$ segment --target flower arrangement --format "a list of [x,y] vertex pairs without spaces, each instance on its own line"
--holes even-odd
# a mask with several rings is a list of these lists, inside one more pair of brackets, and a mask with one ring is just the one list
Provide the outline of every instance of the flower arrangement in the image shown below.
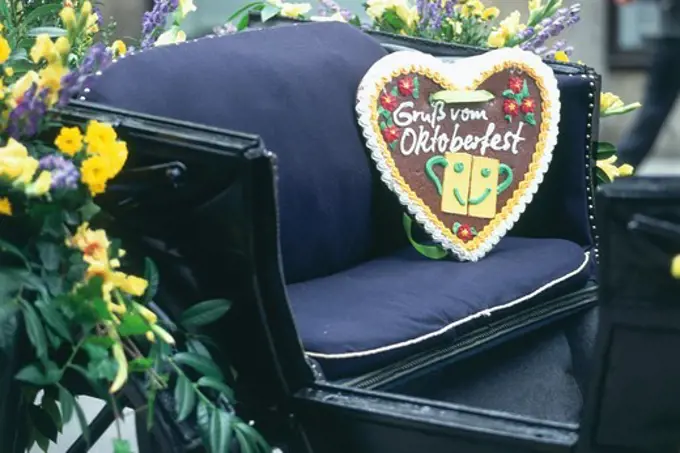
[[[225,380],[224,371],[214,363],[207,348],[184,330],[214,322],[231,308],[228,300],[212,300],[198,303],[183,313],[177,325],[161,320],[151,305],[160,279],[154,263],[146,258],[143,276],[129,270],[129,262],[121,243],[97,225],[100,217],[95,197],[106,192],[108,183],[123,170],[129,153],[126,143],[120,139],[112,126],[95,121],[74,127],[55,126],[51,110],[64,105],[88,83],[89,78],[127,50],[121,40],[108,45],[94,37],[102,18],[88,0],[47,1],[33,10],[25,1],[0,2],[4,27],[0,31],[0,223],[0,347],[4,347],[22,319],[35,359],[16,374],[23,387],[23,398],[30,437],[26,450],[36,443],[44,452],[69,420],[76,416],[87,440],[88,424],[75,396],[79,392],[64,376],[75,373],[86,379],[96,393],[112,407],[119,424],[118,396],[132,375],[139,375],[146,388],[149,425],[153,424],[153,409],[158,392],[174,392],[178,421],[195,415],[208,451],[225,453],[234,437],[242,451],[272,451],[259,433],[235,414],[233,392]],[[141,46],[160,45],[180,39],[179,21],[194,8],[190,0],[157,0],[153,10],[144,17],[144,37]],[[114,442],[115,453],[132,452],[129,442],[119,437]],[[55,138],[45,140],[55,127],[59,128]],[[168,26],[163,22],[171,14],[176,18]],[[34,34],[29,47],[21,47]],[[29,34],[25,27],[36,24]]]

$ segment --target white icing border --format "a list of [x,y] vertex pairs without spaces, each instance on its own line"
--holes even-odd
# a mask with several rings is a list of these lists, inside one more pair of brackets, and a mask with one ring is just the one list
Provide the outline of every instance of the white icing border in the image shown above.
[[[416,51],[401,51],[393,53],[381,59],[372,66],[362,80],[358,89],[356,111],[368,147],[384,182],[390,190],[398,196],[399,201],[437,243],[454,254],[460,260],[477,261],[487,254],[514,225],[533,198],[549,167],[557,140],[560,117],[560,94],[554,72],[537,55],[517,48],[504,48],[491,51],[480,56],[467,58],[451,63],[445,63],[430,55]],[[444,236],[434,223],[427,219],[424,209],[414,203],[395,181],[380,149],[379,140],[375,134],[371,121],[371,97],[375,94],[376,86],[385,77],[390,79],[393,71],[406,66],[414,65],[418,68],[428,68],[446,76],[458,86],[470,86],[481,73],[492,70],[495,65],[507,61],[523,63],[533,68],[545,87],[549,97],[551,121],[548,125],[543,155],[537,166],[535,176],[512,210],[494,231],[474,250],[467,250]]]
[[562,276],[555,279],[527,294],[502,305],[478,312],[449,324],[438,330],[412,339],[373,349],[355,352],[330,354],[305,351],[310,357],[325,359],[347,359],[364,357],[377,354],[389,352],[401,348],[409,347],[442,335],[459,326],[473,320],[480,318],[489,316],[495,312],[507,309],[527,301],[537,296],[556,285],[565,281],[579,274],[586,268],[590,261],[590,252],[584,252],[584,261],[575,269]]

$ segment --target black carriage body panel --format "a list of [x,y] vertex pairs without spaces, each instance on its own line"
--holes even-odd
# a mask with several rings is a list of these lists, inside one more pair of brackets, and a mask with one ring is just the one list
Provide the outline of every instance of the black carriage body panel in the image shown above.
[[589,394],[581,434],[581,447],[584,452],[646,451],[663,452],[677,451],[680,438],[680,364],[674,359],[680,346],[680,309],[678,305],[680,282],[671,276],[670,268],[673,257],[680,253],[680,183],[677,178],[634,177],[620,180],[604,187],[598,195],[603,236],[600,286],[601,318],[596,349],[595,369],[590,383]]

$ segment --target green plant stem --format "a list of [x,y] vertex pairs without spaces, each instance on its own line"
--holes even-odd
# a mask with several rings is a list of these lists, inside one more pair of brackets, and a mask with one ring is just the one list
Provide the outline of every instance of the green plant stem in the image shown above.
[[215,404],[206,396],[204,394],[199,388],[197,384],[190,380],[186,374],[172,359],[168,359],[168,363],[171,365],[178,375],[180,375],[185,378],[192,382],[192,387],[197,395],[204,403],[209,405],[212,409],[216,408]]
[[83,345],[87,338],[87,335],[84,335],[75,346],[66,362],[61,371],[63,375],[66,370],[72,363],[80,349]]

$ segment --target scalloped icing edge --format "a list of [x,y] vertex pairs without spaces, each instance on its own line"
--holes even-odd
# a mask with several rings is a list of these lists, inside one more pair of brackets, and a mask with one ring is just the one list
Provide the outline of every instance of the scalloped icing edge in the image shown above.
[[[479,56],[465,58],[453,63],[446,63],[429,54],[417,51],[399,51],[386,56],[375,63],[364,76],[358,88],[356,109],[359,124],[372,158],[381,174],[381,179],[392,192],[396,194],[400,202],[433,239],[437,243],[463,261],[477,261],[490,252],[515,224],[533,198],[543,180],[551,162],[559,131],[560,113],[560,94],[554,72],[535,54],[516,48],[504,48],[491,51]],[[528,186],[510,212],[477,248],[469,250],[457,244],[442,234],[439,228],[428,219],[423,208],[414,202],[395,180],[380,148],[378,138],[373,132],[371,121],[372,110],[371,98],[375,92],[375,86],[384,78],[392,78],[392,74],[395,70],[408,66],[424,67],[437,72],[459,86],[470,86],[482,73],[490,71],[497,65],[506,62],[523,63],[533,68],[540,79],[550,98],[549,110],[552,120],[548,126],[544,141],[544,152],[537,164],[535,176],[528,182]]]

